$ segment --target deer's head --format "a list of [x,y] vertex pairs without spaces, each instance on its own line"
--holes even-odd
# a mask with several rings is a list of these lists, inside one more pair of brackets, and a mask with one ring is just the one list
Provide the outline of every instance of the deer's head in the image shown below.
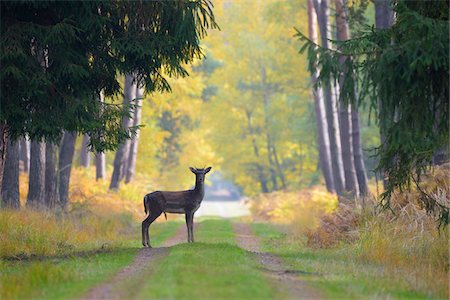
[[210,171],[212,167],[204,168],[201,169],[197,168],[189,167],[189,168],[196,176],[196,183],[198,183],[203,184],[205,176],[205,174],[206,174]]

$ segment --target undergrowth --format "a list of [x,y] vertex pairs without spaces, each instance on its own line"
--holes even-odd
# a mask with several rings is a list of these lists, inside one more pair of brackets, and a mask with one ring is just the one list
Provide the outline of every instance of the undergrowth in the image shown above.
[[21,259],[37,256],[58,256],[87,250],[111,247],[125,242],[130,237],[130,233],[139,232],[138,227],[144,216],[142,200],[146,189],[146,181],[139,177],[131,184],[123,185],[119,191],[109,191],[107,180],[95,181],[95,173],[93,169],[73,168],[69,190],[69,203],[66,212],[57,207],[55,211],[36,210],[26,207],[26,201],[28,185],[27,174],[21,174],[20,181],[21,210],[0,210],[0,217],[0,258]]
[[[449,198],[450,192],[448,167],[440,167],[422,178],[421,190],[413,188],[409,191],[397,192],[391,197],[391,210],[381,210],[377,200],[367,196],[364,209],[360,206],[361,201],[356,201],[352,204],[337,204],[333,198],[324,193],[321,200],[316,200],[317,188],[297,193],[285,193],[279,192],[250,200],[251,210],[255,217],[278,223],[289,223],[291,235],[302,237],[297,240],[306,247],[328,249],[331,253],[344,251],[348,257],[363,264],[373,264],[378,266],[383,274],[394,281],[406,283],[409,289],[432,296],[448,298],[449,267],[448,260],[449,241],[448,236],[448,226],[438,228],[437,215],[427,212],[420,199],[423,192],[432,195],[444,205],[449,206]],[[314,204],[319,207],[311,208]]]

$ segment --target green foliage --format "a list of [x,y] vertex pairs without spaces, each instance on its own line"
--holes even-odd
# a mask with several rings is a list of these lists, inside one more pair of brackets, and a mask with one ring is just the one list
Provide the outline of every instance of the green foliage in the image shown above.
[[170,76],[187,76],[184,65],[203,55],[198,42],[205,36],[207,28],[217,28],[209,0],[196,1],[88,1],[82,2],[60,1],[1,1],[1,50],[0,55],[1,105],[0,122],[7,125],[8,134],[14,139],[27,134],[32,139],[43,139],[57,140],[63,130],[80,132],[90,134],[92,147],[99,151],[114,149],[125,139],[133,135],[134,129],[120,128],[119,123],[124,112],[129,114],[129,110],[101,103],[97,94],[103,90],[107,96],[120,94],[121,89],[117,78],[119,74],[134,72],[139,80],[145,82],[147,92],[171,90],[163,71]]
[[[382,30],[371,27],[357,32],[354,38],[344,42],[335,42],[337,50],[325,50],[310,41],[298,30],[298,36],[303,44],[301,52],[308,51],[309,70],[313,72],[316,65],[320,67],[319,85],[325,84],[330,80],[337,81],[341,73],[345,73],[347,79],[341,89],[341,101],[356,103],[369,102],[373,110],[377,111],[379,128],[385,136],[385,142],[376,150],[379,158],[378,170],[385,172],[388,179],[388,186],[383,196],[388,206],[391,193],[397,188],[401,190],[410,186],[410,181],[413,176],[419,177],[430,166],[434,152],[446,147],[448,141],[449,99],[449,83],[447,79],[449,71],[449,42],[448,7],[441,1],[412,2],[406,1],[395,1],[396,22],[391,28]],[[338,60],[343,57],[350,57],[341,68]],[[354,92],[358,86],[359,96]]]

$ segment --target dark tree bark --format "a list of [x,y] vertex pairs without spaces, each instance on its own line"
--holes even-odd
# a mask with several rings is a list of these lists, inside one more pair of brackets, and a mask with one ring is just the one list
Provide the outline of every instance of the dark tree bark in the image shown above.
[[352,113],[353,142],[354,158],[355,166],[357,177],[360,195],[364,197],[364,196],[368,195],[368,182],[366,170],[363,158],[363,154],[361,142],[360,132],[360,128],[359,115],[357,110],[353,108]]
[[48,142],[47,141],[45,151],[45,202],[47,208],[54,208],[59,201],[58,182],[59,182],[57,166],[58,152],[58,145]]
[[82,142],[80,152],[80,158],[79,162],[80,166],[87,168],[90,166],[91,159],[90,154],[88,147],[89,141],[89,135],[85,134],[84,133],[82,140]]
[[59,203],[63,209],[66,209],[68,202],[68,197],[70,177],[71,170],[73,159],[76,139],[77,137],[76,133],[70,132],[65,132],[62,140],[60,149],[59,158]]
[[[355,168],[352,129],[351,109],[351,105],[348,103],[339,102],[339,106],[340,120],[339,118],[341,144],[342,146],[342,153],[345,181],[345,189],[354,196],[359,196],[359,190],[357,177]],[[343,0],[335,0],[336,16],[337,40],[341,41],[345,41],[349,39],[349,30],[348,23]],[[339,78],[339,86],[341,89],[346,78],[343,70]],[[340,67],[344,68],[346,60],[351,58],[345,57],[340,57]]]
[[[328,127],[326,117],[325,106],[322,88],[313,88],[313,94],[315,109],[315,115],[317,127],[317,134],[319,149],[319,162],[328,192],[335,193],[334,180],[333,181],[330,149]],[[309,37],[313,42],[318,43],[318,37],[316,28],[317,24],[316,14],[313,8],[312,0],[308,0],[307,4]],[[317,70],[312,76],[312,84],[314,85],[317,81]]]
[[[393,23],[394,19],[394,14],[389,0],[374,0],[375,10],[375,27],[381,29],[385,29],[391,27]],[[386,139],[386,134],[383,130],[381,125],[380,127],[380,139],[381,147],[385,147]],[[386,189],[387,185],[387,178],[383,169],[380,172],[382,176],[384,189]],[[378,107],[379,112],[383,111],[382,103],[379,100]]]
[[2,181],[3,177],[4,167],[6,156],[7,139],[6,138],[6,125],[2,123],[0,123],[0,195],[1,193]]
[[[130,144],[128,158],[128,162],[126,166],[126,172],[125,183],[128,183],[134,178],[137,158],[139,141],[140,134],[140,130],[138,130],[136,136],[132,139]],[[133,119],[133,126],[138,126],[141,122],[141,116],[143,101],[143,95],[144,91],[142,87],[136,86],[136,104],[137,106],[134,112]]]
[[19,160],[22,161],[22,171],[26,173],[30,172],[29,171],[30,157],[29,144],[30,144],[27,138],[23,137],[19,139]]
[[[337,103],[334,86],[330,84],[324,86],[324,90],[328,128],[330,143],[330,149],[332,169],[334,184],[335,189],[338,195],[342,195],[344,191],[344,175],[342,155],[337,107]],[[329,13],[328,0],[313,0],[314,6],[317,16],[321,38],[322,47],[329,49],[331,48],[329,40],[331,37],[329,19]]]
[[2,184],[1,195],[2,207],[16,209],[20,208],[19,181],[19,145],[17,141],[12,141],[8,139],[5,146],[3,149],[5,157],[4,160],[4,166]]
[[30,150],[30,164],[29,181],[29,185],[27,201],[27,206],[38,208],[45,208],[45,142],[31,141]]
[[[113,165],[113,172],[109,189],[111,190],[115,189],[119,189],[120,181],[124,176],[125,166],[127,162],[130,142],[128,139],[127,141],[121,144],[118,149],[116,153]],[[133,82],[133,76],[129,74],[125,78],[124,95],[123,104],[127,105],[135,98],[136,94],[136,86]],[[129,117],[124,117],[122,120],[122,127],[127,128],[131,126],[131,121]]]

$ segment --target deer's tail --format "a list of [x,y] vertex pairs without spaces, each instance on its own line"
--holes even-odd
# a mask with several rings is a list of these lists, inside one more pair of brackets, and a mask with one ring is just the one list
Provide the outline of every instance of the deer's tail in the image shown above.
[[144,200],[143,201],[145,214],[147,215],[148,211],[147,204],[147,196],[144,196]]
[[165,218],[167,222],[167,215],[165,211],[164,213],[165,217]]

